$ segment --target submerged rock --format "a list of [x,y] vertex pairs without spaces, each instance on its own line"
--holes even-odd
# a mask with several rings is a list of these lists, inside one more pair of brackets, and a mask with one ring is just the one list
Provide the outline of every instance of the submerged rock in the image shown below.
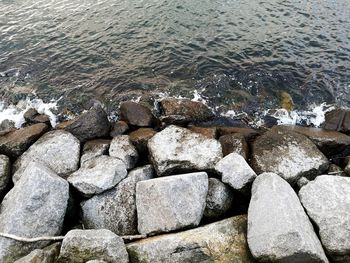
[[56,262],[59,255],[61,243],[55,243],[43,249],[36,249],[26,256],[15,261],[14,263],[54,263]]
[[8,157],[4,155],[0,155],[0,203],[1,201],[1,200],[5,194],[11,179],[10,168],[10,161]]
[[243,135],[239,133],[234,133],[236,134],[230,134],[224,135],[219,138],[219,141],[221,144],[223,152],[223,155],[226,156],[233,152],[237,153],[241,155],[247,160],[248,160],[249,154],[249,147]]
[[140,127],[149,127],[153,126],[157,123],[157,119],[156,118],[148,107],[141,104],[129,101],[125,102],[120,105],[120,117],[122,121],[126,121],[129,124]]
[[109,155],[113,157],[121,159],[126,165],[127,169],[131,169],[135,167],[137,163],[139,156],[137,149],[132,144],[128,135],[119,135],[121,136],[114,137],[111,143],[109,150]]

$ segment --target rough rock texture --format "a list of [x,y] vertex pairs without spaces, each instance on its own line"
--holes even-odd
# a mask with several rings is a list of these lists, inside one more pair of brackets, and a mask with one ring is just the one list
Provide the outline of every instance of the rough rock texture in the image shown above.
[[40,123],[44,123],[48,125],[50,125],[50,120],[49,116],[48,116],[44,114],[39,114],[37,110],[33,108],[31,108],[26,111],[23,116],[26,122],[29,123],[35,123],[33,124]]
[[220,143],[215,140],[207,138],[199,134],[191,132],[187,129],[174,126],[170,126],[158,133],[148,142],[148,146],[150,153],[150,158],[156,170],[158,175],[165,175],[174,172],[178,172],[198,170],[212,170],[217,162],[222,158],[222,149]]
[[250,128],[238,127],[220,127],[218,128],[219,136],[222,136],[230,134],[238,134],[236,133],[243,135],[245,139],[249,142],[250,142],[256,138],[257,137],[261,135],[261,131]]
[[326,115],[325,121],[324,128],[328,130],[333,130],[348,133],[350,133],[350,110],[340,109],[329,111]]
[[137,130],[130,133],[129,136],[130,139],[132,143],[137,149],[140,153],[143,153],[148,151],[147,144],[148,142],[156,133],[157,132],[150,128],[141,128]]
[[150,127],[155,125],[157,121],[151,110],[147,107],[141,104],[129,101],[125,102],[120,105],[120,116],[121,120],[125,121],[130,124],[135,126],[142,127]]
[[0,154],[4,154],[13,159],[17,158],[21,155],[37,140],[48,130],[48,126],[45,124],[36,124],[31,126],[12,131],[0,137]]
[[86,112],[77,117],[75,120],[64,128],[67,131],[71,133],[75,136],[82,142],[93,139],[98,138],[105,137],[109,136],[110,129],[110,125],[107,114],[100,105],[96,105]]
[[13,181],[16,182],[20,177],[21,172],[30,162],[35,161],[41,162],[47,166],[60,176],[65,177],[78,169],[80,154],[80,142],[71,134],[65,131],[57,130],[56,131],[48,132],[29,148],[14,164],[14,171],[16,172],[13,177]]
[[350,161],[349,161],[344,170],[345,173],[349,176],[350,176]]
[[189,127],[189,130],[193,132],[198,133],[210,139],[216,139],[217,135],[217,128],[215,127],[199,127],[193,126],[195,127]]
[[330,164],[328,171],[328,174],[331,175],[346,176],[347,176],[346,172],[340,167],[334,164]]
[[10,170],[11,166],[10,165],[10,161],[8,157],[4,155],[0,155],[0,202],[1,200],[5,194],[9,184],[11,177]]
[[256,173],[254,171],[240,154],[236,153],[231,153],[218,162],[215,168],[218,173],[222,175],[222,182],[229,184],[233,189],[244,192],[248,189],[249,185],[253,182],[256,177]]
[[129,262],[128,256],[123,239],[108,230],[102,229],[100,230],[72,230],[67,233],[63,241],[58,262],[61,263],[84,263],[90,260],[102,260],[111,263],[125,263]]
[[140,262],[147,263],[161,263],[165,262],[178,263],[188,262],[195,263],[227,262],[240,263],[251,263],[255,262],[249,251],[246,240],[246,216],[237,216],[198,228],[178,233],[162,235],[146,239],[136,242],[128,244],[127,249],[129,253],[131,262],[136,263]]
[[243,135],[239,133],[234,133],[236,134],[229,134],[219,137],[219,141],[221,144],[223,152],[223,155],[226,156],[233,152],[237,153],[241,155],[247,160],[248,160],[249,154],[249,147]]
[[61,243],[55,243],[43,249],[36,249],[26,256],[15,261],[14,263],[55,263],[59,255]]
[[13,129],[15,129],[15,122],[7,119],[6,119],[1,122],[0,123],[0,134],[4,134],[12,130]]
[[117,184],[127,176],[127,172],[125,163],[121,160],[113,157],[103,155],[88,160],[84,162],[80,169],[72,174],[67,178],[68,182],[73,185],[76,189],[86,197],[101,193],[116,186]]
[[215,178],[209,178],[208,194],[206,200],[206,207],[204,212],[204,216],[208,218],[218,218],[226,214],[227,211],[231,208],[233,201],[234,196],[232,191],[230,187],[224,184],[219,180]]
[[208,177],[206,173],[202,172],[198,173],[194,173],[154,179],[138,182],[136,188],[136,203],[138,219],[138,231],[142,234],[153,234],[191,227],[199,225],[201,219],[205,208],[207,192],[208,192]]
[[328,160],[308,138],[303,135],[291,131],[283,130],[271,130],[256,139],[252,146],[252,159],[251,163],[253,168],[257,174],[265,172],[273,172],[279,175],[290,183],[295,184],[299,178],[304,177],[311,179],[327,170],[329,165]]
[[123,180],[114,188],[102,194],[95,196],[81,204],[82,212],[82,220],[85,227],[91,229],[99,229],[104,228],[112,231],[118,235],[133,235],[138,234],[137,227],[136,196],[136,186],[137,182],[154,178],[154,172],[152,166],[148,165],[143,167],[135,169],[129,172],[128,177]]
[[[0,232],[12,234],[22,237],[28,237],[55,236],[60,234],[66,212],[69,195],[69,187],[68,182],[58,176],[47,168],[39,164],[31,163],[24,171],[21,178],[8,194],[5,197],[0,207]],[[24,243],[0,237],[0,262],[5,263],[10,263],[38,248],[46,247],[48,242]]]
[[253,256],[260,262],[295,262],[297,263],[328,262],[321,245],[311,223],[291,186],[287,182],[277,175],[272,173],[265,173],[258,176],[254,182],[252,189],[252,196],[248,211],[248,243]]
[[299,197],[309,216],[316,224],[319,230],[321,241],[327,252],[332,257],[335,262],[350,262],[350,188],[350,178],[337,176],[322,175],[318,177],[313,181],[309,183],[299,191]]
[[110,136],[110,137],[114,137],[125,134],[129,129],[129,128],[128,124],[124,121],[117,121],[117,122],[113,124],[111,129]]
[[85,143],[83,148],[83,152],[80,161],[81,159],[81,163],[84,163],[86,160],[103,155],[107,155],[110,145],[111,140],[99,139],[95,139],[97,140],[92,140]]
[[131,142],[129,136],[127,135],[119,135],[121,136],[114,137],[111,143],[109,150],[109,155],[113,157],[121,159],[126,165],[127,169],[131,169],[135,167],[137,163],[139,156],[139,155],[136,149]]

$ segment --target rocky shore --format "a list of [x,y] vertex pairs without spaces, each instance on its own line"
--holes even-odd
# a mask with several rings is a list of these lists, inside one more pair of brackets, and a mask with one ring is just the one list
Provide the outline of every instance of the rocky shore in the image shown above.
[[293,263],[350,262],[350,111],[335,110],[327,114],[324,128],[292,126],[276,126],[254,129],[244,122],[216,116],[204,104],[184,99],[167,98],[155,103],[151,100],[121,103],[119,110],[119,121],[111,122],[102,107],[97,104],[74,119],[63,122],[54,128],[50,127],[50,119],[32,109],[25,114],[26,124],[22,129],[13,129],[10,122],[3,121],[0,125],[0,263],[69,262],[76,263],[129,262],[133,263],[158,262],[280,262]]

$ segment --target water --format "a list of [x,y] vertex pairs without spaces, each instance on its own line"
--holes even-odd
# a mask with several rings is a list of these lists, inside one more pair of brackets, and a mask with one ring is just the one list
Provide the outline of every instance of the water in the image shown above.
[[350,107],[350,0],[265,0],[193,0],[189,1],[165,0],[0,0],[0,99],[14,102],[30,96],[46,100],[62,98],[59,102],[71,111],[80,111],[90,99],[98,99],[111,108],[121,100],[148,94],[164,93],[175,96],[193,97],[199,95],[217,110],[239,109],[252,112],[280,106],[280,95],[283,90],[291,95],[297,109],[305,109],[313,104],[327,103]]

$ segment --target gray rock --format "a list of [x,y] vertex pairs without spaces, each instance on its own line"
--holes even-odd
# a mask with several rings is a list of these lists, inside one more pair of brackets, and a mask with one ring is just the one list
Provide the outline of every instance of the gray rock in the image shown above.
[[230,154],[231,153],[235,152],[241,155],[247,160],[248,160],[249,156],[249,147],[247,142],[245,138],[242,134],[238,133],[233,133],[235,134],[230,134],[224,135],[219,138],[219,143],[220,141],[223,151],[223,155],[226,156]]
[[83,163],[80,169],[72,174],[67,178],[68,182],[72,184],[76,189],[86,197],[101,193],[114,187],[123,179],[127,176],[127,172],[125,164],[122,160],[112,157],[103,155],[88,160]]
[[140,181],[152,179],[154,176],[154,171],[152,166],[148,165],[143,167],[135,169],[129,172],[128,177],[123,180],[114,188],[102,194],[95,196],[81,204],[82,212],[82,219],[85,227],[91,229],[107,229],[112,231],[118,235],[134,235],[138,234],[137,227],[136,196],[136,184]]
[[121,120],[125,121],[130,124],[133,125],[141,127],[147,127],[155,125],[157,122],[157,120],[153,114],[151,110],[151,109],[144,105],[130,101],[126,101],[128,102],[123,102],[120,106],[120,114]]
[[304,186],[299,192],[300,199],[310,218],[315,222],[319,230],[321,241],[327,253],[332,257],[335,262],[350,262],[350,187],[350,178],[347,177],[322,175],[318,177],[313,181]]
[[310,180],[304,177],[302,177],[298,180],[297,185],[299,188],[299,189],[304,186],[308,184],[310,181]]
[[158,236],[131,243],[126,246],[129,253],[131,262],[136,263],[140,262],[147,263],[161,263],[165,262],[178,263],[188,262],[195,263],[229,262],[240,263],[251,263],[255,262],[251,255],[246,242],[246,227],[247,225],[246,216],[237,216],[221,221],[191,230],[177,233]]
[[15,261],[14,263],[55,263],[58,257],[60,250],[61,243],[55,243],[43,249],[36,249],[26,256]]
[[108,230],[102,229],[100,230],[72,230],[67,233],[63,241],[60,254],[58,261],[60,263],[84,263],[90,260],[102,260],[111,263],[125,263],[129,262],[128,256],[123,239]]
[[219,180],[215,178],[209,178],[208,194],[206,200],[206,207],[204,212],[204,216],[208,218],[218,218],[224,215],[231,208],[233,201],[233,193],[230,187],[224,184]]
[[110,156],[118,158],[125,162],[127,169],[131,169],[135,167],[137,163],[139,157],[138,153],[136,149],[131,142],[129,136],[127,135],[122,135],[114,137],[111,143],[109,151]]
[[231,153],[218,162],[215,168],[218,173],[222,175],[222,182],[229,184],[233,189],[243,192],[247,190],[248,186],[253,182],[256,177],[256,174],[243,157],[239,154],[235,153]]
[[149,140],[148,145],[151,160],[156,170],[158,175],[166,175],[177,172],[200,170],[213,170],[215,165],[222,157],[222,151],[220,143],[214,139],[210,139],[200,134],[191,132],[187,129],[174,126],[170,126],[155,135]]
[[35,161],[43,163],[56,173],[62,177],[65,177],[78,169],[80,154],[80,142],[71,134],[65,131],[57,130],[56,131],[48,132],[29,148],[15,163],[13,168],[15,173],[13,177],[14,182],[18,181],[23,171],[30,162]]
[[260,262],[296,262],[301,263],[324,262],[328,262],[323,250],[322,246],[296,194],[292,188],[287,182],[277,175],[272,173],[265,173],[258,176],[253,184],[252,191],[252,196],[248,211],[248,243],[253,256]]
[[[69,185],[66,181],[44,166],[31,162],[24,171],[19,181],[5,197],[0,207],[0,232],[29,238],[47,236],[55,236],[60,234],[63,224],[68,202],[69,194]],[[35,249],[47,246],[49,242],[24,243],[0,237],[0,262],[7,263],[11,263]]]
[[85,143],[83,149],[83,153],[80,160],[82,164],[83,163],[89,159],[103,155],[108,155],[108,151],[110,146],[110,140],[100,139],[95,139],[97,140],[92,140]]
[[4,155],[0,155],[0,201],[5,194],[9,183],[11,178],[10,169],[10,161],[8,157]]
[[201,219],[205,208],[207,192],[208,192],[208,177],[206,173],[202,172],[198,173],[193,173],[154,179],[138,182],[136,188],[136,203],[138,219],[138,231],[142,234],[153,234],[181,229],[187,227],[191,227],[199,225]]
[[345,168],[344,171],[349,177],[350,175],[350,161],[349,159],[348,163]]

